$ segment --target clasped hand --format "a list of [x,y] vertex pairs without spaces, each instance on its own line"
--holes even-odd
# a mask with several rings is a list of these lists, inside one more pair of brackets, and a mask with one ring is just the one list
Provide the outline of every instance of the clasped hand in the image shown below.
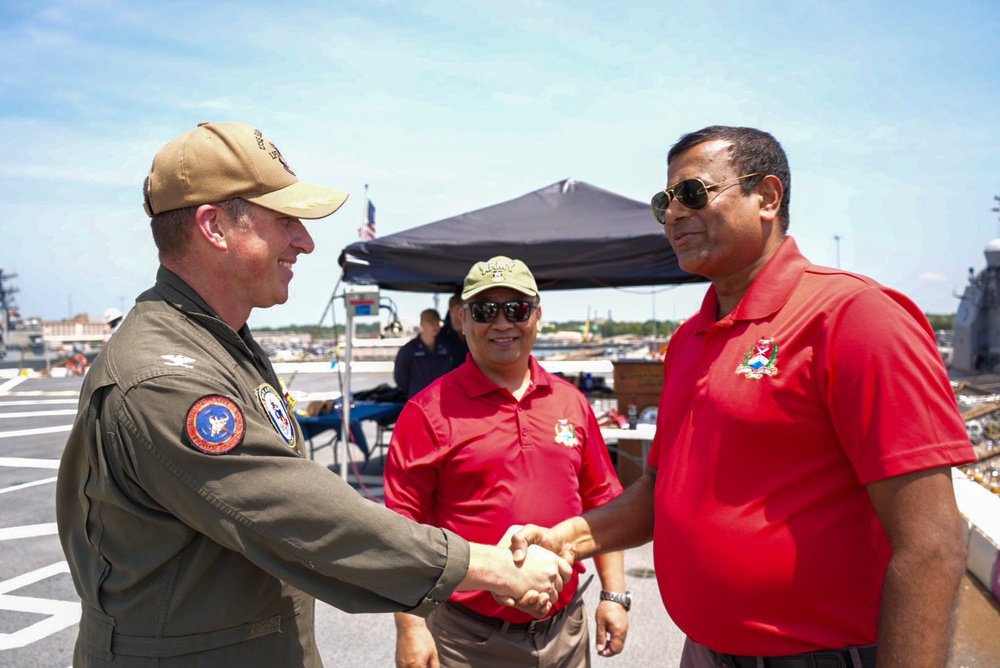
[[517,544],[517,552],[511,538],[524,527],[515,525],[510,527],[498,544],[499,547],[511,550],[514,564],[520,572],[523,593],[519,598],[494,594],[494,598],[501,604],[510,607],[514,607],[537,618],[545,617],[550,611],[564,585],[572,577],[573,571],[571,564],[548,549],[537,544],[528,545],[522,538]]

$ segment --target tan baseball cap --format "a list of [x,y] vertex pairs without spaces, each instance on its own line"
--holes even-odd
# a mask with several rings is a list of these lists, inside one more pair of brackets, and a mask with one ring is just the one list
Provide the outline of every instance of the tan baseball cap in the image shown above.
[[479,293],[492,288],[501,287],[507,287],[530,296],[538,296],[538,290],[534,277],[528,268],[522,261],[502,256],[495,256],[489,260],[477,263],[471,268],[464,281],[461,297],[466,300]]
[[221,202],[237,197],[286,215],[306,219],[316,219],[329,216],[340,208],[348,197],[347,193],[299,181],[277,148],[261,131],[244,124],[232,122],[202,122],[195,128],[171,140],[156,154],[144,186],[144,209],[149,216],[167,211],[205,204]]

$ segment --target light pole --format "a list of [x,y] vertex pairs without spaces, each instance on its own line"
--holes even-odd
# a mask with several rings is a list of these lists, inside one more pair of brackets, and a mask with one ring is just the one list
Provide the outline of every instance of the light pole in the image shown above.
[[651,350],[656,348],[657,336],[657,328],[656,305],[656,290],[654,287],[651,292],[652,298],[652,343]]
[[840,269],[840,240],[843,238],[839,235],[835,234],[833,238],[835,242],[836,262],[836,268]]

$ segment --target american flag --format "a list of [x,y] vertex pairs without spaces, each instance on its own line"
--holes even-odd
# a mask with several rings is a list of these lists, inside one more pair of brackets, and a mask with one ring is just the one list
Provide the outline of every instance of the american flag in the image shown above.
[[359,236],[362,241],[374,240],[376,237],[375,224],[376,226],[375,215],[375,206],[369,199],[367,206],[367,213],[365,221],[359,229]]

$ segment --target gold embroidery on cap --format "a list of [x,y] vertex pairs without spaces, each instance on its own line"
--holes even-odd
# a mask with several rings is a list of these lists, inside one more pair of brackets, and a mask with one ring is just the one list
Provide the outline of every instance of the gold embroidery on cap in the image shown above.
[[329,198],[323,198],[316,197],[305,200],[301,200],[292,202],[285,205],[281,208],[292,209],[309,210],[318,206],[322,206],[330,204],[334,202],[334,200]]

